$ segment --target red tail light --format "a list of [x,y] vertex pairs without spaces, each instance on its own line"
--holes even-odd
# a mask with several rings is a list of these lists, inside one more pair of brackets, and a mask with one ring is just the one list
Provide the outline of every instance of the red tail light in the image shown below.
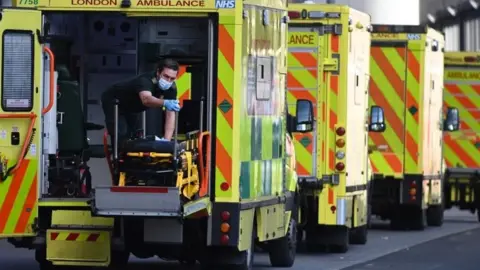
[[336,129],[336,133],[338,136],[342,136],[345,135],[346,132],[345,128],[341,127],[339,127]]
[[341,162],[340,162],[336,164],[335,167],[337,171],[343,171],[345,168],[345,164]]
[[230,212],[226,211],[224,211],[221,213],[221,217],[223,221],[228,221],[230,218]]
[[223,245],[227,245],[229,242],[229,236],[227,235],[222,235],[220,239],[220,243]]

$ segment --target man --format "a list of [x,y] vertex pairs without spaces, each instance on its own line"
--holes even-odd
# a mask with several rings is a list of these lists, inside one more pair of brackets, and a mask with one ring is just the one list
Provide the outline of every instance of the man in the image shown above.
[[113,145],[114,139],[114,106],[115,100],[119,100],[119,120],[122,116],[126,123],[126,132],[119,136],[120,138],[126,135],[132,134],[138,128],[139,114],[149,108],[154,108],[165,107],[166,111],[165,118],[164,135],[163,140],[171,140],[172,138],[175,126],[175,112],[180,110],[179,102],[177,99],[177,91],[175,83],[178,74],[179,64],[175,61],[171,59],[165,59],[158,64],[155,72],[150,72],[139,75],[129,80],[115,84],[108,88],[102,95],[102,106],[105,116],[106,127],[111,138]]

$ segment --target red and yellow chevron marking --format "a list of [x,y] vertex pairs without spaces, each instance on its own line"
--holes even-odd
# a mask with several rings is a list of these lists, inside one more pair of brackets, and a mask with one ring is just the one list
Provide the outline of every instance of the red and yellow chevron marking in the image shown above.
[[[327,82],[328,80],[329,90],[327,96],[330,106],[330,110],[324,109],[325,116],[328,116],[323,118],[328,121],[329,130],[328,151],[328,168],[330,173],[335,173],[335,127],[338,121],[338,104],[339,82],[339,75],[335,75],[330,72],[325,72],[324,76],[326,80],[323,81]],[[338,54],[340,46],[340,37],[336,35],[331,35],[330,42],[331,50],[333,54]],[[322,142],[322,150],[325,149],[324,144],[327,144]],[[324,107],[327,105],[321,105]],[[321,151],[324,153],[326,151]]]
[[[235,44],[234,40],[235,32],[235,25],[228,25],[220,24],[218,27],[218,67],[217,90],[217,109],[216,126],[215,159],[216,166],[215,175],[215,194],[216,198],[228,198],[232,197],[232,163],[233,137],[233,115],[234,109],[233,96],[235,84],[234,78],[235,62]],[[221,105],[230,104],[229,110],[222,110]],[[224,187],[231,187],[227,189]]]
[[480,85],[470,84],[465,84],[445,83],[444,103],[444,107],[455,107],[459,109],[461,122],[461,130],[456,132],[444,133],[444,142],[443,155],[448,167],[473,168],[480,168]]
[[[27,235],[34,235],[32,224],[37,216],[37,188],[38,190],[37,172],[38,162],[35,160],[24,159],[15,174],[4,181],[0,183],[0,235],[4,236]],[[9,164],[11,167],[13,164]]]
[[183,100],[187,100],[191,98],[190,94],[191,88],[191,74],[186,72],[188,66],[184,65],[181,65],[178,74],[176,82],[178,99],[179,99],[181,107],[183,104]]
[[[314,105],[314,114],[317,115],[317,108],[318,76],[318,58],[317,47],[313,47],[311,51],[306,51],[304,47],[302,51],[295,51],[293,47],[288,54],[287,93],[287,102],[289,105],[289,113],[295,115],[295,104],[298,99],[306,99],[311,101]],[[317,136],[314,136],[313,132],[294,134],[294,141],[297,164],[296,165],[298,175],[303,176],[310,176],[315,175],[313,157],[313,150],[314,141]]]
[[54,232],[49,232],[49,239],[52,241],[65,241],[74,242],[72,241],[81,242],[104,242],[105,240],[105,235],[97,232],[68,232],[52,231]]
[[371,75],[369,104],[381,106],[384,110],[388,129],[383,133],[369,133],[369,145],[375,145],[376,149],[370,156],[374,172],[392,176],[398,176],[404,172],[409,173],[419,173],[418,155],[419,151],[419,138],[422,138],[419,127],[420,75],[419,52],[415,52],[404,47],[380,46],[371,47]]

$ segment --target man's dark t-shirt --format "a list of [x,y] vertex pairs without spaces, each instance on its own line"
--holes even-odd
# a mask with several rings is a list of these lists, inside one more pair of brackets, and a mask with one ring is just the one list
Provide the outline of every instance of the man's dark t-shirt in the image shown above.
[[113,102],[115,98],[119,100],[119,110],[125,113],[138,113],[146,110],[148,108],[143,105],[139,96],[139,93],[143,91],[150,91],[153,96],[167,100],[167,99],[171,99],[175,100],[177,97],[177,91],[175,83],[167,90],[163,91],[159,89],[156,83],[156,72],[147,72],[139,75],[127,81],[117,83],[108,88],[102,95],[102,102]]

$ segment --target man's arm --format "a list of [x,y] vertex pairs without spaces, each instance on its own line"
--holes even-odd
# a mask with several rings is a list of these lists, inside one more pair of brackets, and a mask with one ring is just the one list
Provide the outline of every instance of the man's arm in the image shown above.
[[[170,140],[172,139],[175,128],[175,119],[176,115],[175,111],[170,111],[166,110],[165,113],[164,135],[164,139]],[[176,100],[177,98],[177,93],[176,84],[174,83],[171,89],[167,91],[166,92],[164,96],[165,99],[169,99]]]
[[153,96],[151,91],[145,90],[139,92],[139,96],[143,105],[150,108],[161,107],[163,107],[164,103],[164,100],[162,99],[157,98]]
[[166,111],[165,114],[164,138],[167,140],[171,140],[172,139],[175,127],[175,119],[176,115],[174,111]]

